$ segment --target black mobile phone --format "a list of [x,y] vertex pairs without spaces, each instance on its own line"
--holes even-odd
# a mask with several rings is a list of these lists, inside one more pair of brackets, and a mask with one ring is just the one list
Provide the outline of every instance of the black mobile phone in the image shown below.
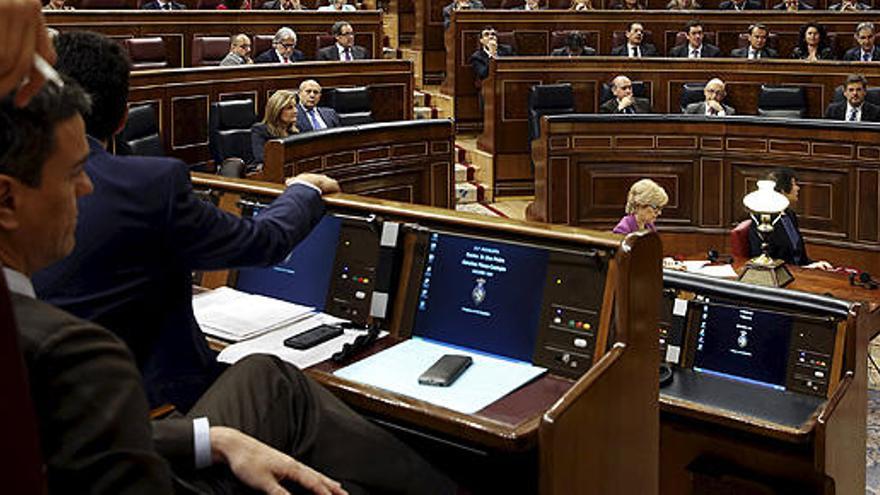
[[433,364],[430,368],[420,375],[418,380],[420,384],[436,386],[451,386],[463,372],[473,363],[472,357],[463,355],[446,354]]
[[317,327],[296,335],[290,337],[284,340],[284,345],[298,350],[304,350],[318,345],[343,334],[343,330],[340,326],[323,324]]

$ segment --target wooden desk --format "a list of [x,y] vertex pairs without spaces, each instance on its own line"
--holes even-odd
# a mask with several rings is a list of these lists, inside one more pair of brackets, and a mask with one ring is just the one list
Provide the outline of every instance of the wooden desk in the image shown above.
[[285,178],[308,172],[327,174],[339,181],[342,189],[348,193],[445,208],[454,208],[454,129],[450,120],[414,120],[382,123],[340,128],[316,133],[305,133],[284,139],[269,141],[266,146],[265,164],[261,174],[263,180],[282,183]]
[[367,86],[370,92],[373,118],[379,122],[413,119],[413,82],[411,61],[402,60],[371,60],[350,62],[310,62],[287,65],[261,65],[237,67],[212,67],[166,70],[136,71],[131,75],[129,105],[149,104],[154,106],[160,122],[160,132],[167,155],[177,157],[192,165],[205,165],[211,160],[208,143],[210,103],[223,100],[250,99],[254,101],[256,115],[262,116],[268,96],[277,89],[296,89],[302,80],[314,78],[325,88],[338,87]]
[[291,27],[297,34],[297,49],[302,50],[307,60],[315,58],[317,36],[329,34],[333,22],[344,20],[351,24],[356,34],[356,43],[365,47],[369,57],[380,57],[382,53],[382,20],[380,11],[330,12],[305,11],[287,12],[264,10],[243,11],[187,10],[169,12],[140,10],[121,11],[75,10],[71,11],[44,11],[48,25],[60,31],[85,30],[98,32],[118,40],[135,37],[162,37],[165,42],[169,67],[189,67],[192,55],[193,38],[197,36],[229,36],[240,33],[255,35],[273,35],[282,26]]
[[[536,175],[534,212],[539,220],[610,230],[621,217],[628,189],[635,180],[648,176],[662,185],[671,198],[658,223],[666,239],[673,240],[680,234],[705,236],[721,248],[733,224],[748,217],[740,201],[747,191],[755,190],[755,182],[777,167],[788,166],[797,170],[802,187],[797,209],[804,237],[813,245],[821,245],[834,264],[866,267],[880,253],[880,215],[876,208],[864,207],[880,199],[880,166],[880,125],[864,123],[855,128],[841,122],[821,121],[775,121],[768,119],[741,117],[708,120],[698,116],[618,116],[584,115],[549,117],[542,124],[542,137],[532,143]],[[705,246],[665,245],[666,252],[685,253],[704,251]]]
[[[676,35],[690,19],[695,17],[693,13],[662,11],[641,11],[634,17],[632,13],[623,11],[595,11],[587,15],[568,11],[462,11],[455,14],[455,20],[445,34],[446,68],[442,91],[455,97],[455,118],[460,130],[480,130],[482,118],[478,103],[478,92],[468,58],[478,47],[479,34],[484,26],[491,25],[499,32],[513,32],[518,56],[545,56],[550,54],[552,32],[576,29],[585,33],[599,55],[610,55],[613,34],[625,30],[628,23],[634,20],[641,21],[660,54],[666,54],[674,45]],[[810,12],[806,13],[703,11],[699,16],[706,32],[715,33],[724,55],[737,46],[738,37],[752,22],[763,21],[779,38],[780,56],[786,60],[796,41],[799,27],[807,21],[821,22],[837,39],[840,50],[854,46],[853,29],[860,21],[875,21],[875,16],[869,13]],[[558,71],[559,63],[549,64],[543,60],[529,68],[525,66],[509,67],[518,74],[510,74],[518,84],[537,84],[543,81],[552,82],[561,75]],[[615,69],[606,61],[591,59],[576,66],[576,71],[605,70],[604,82],[608,82],[616,72],[640,69],[639,62],[630,62],[620,56]],[[809,64],[797,62],[787,71],[805,74],[824,71]],[[835,70],[843,72],[861,71],[877,64],[843,64]],[[659,61],[663,68],[671,75],[679,73],[680,65]],[[777,72],[767,61],[752,65],[755,71]],[[711,62],[701,61],[684,67],[687,72]],[[560,81],[581,79],[575,74],[568,73]],[[432,56],[429,48],[425,48],[424,56],[427,66]],[[525,108],[526,101],[524,95],[522,101],[513,101],[518,108]],[[506,118],[522,118],[519,112]],[[550,70],[550,74],[532,68]],[[576,64],[568,64],[567,68],[574,69]]]
[[[621,250],[621,237],[558,226],[547,227],[414,205],[334,194],[326,198],[328,210],[353,217],[369,214],[435,231],[465,232],[485,238],[554,243],[571,248],[592,246],[614,252],[603,293],[601,321],[615,327],[615,341],[577,381],[550,373],[472,415],[460,414],[440,407],[333,376],[336,365],[325,362],[309,369],[309,374],[355,408],[420,440],[430,436],[436,448],[451,448],[455,454],[432,459],[481,492],[572,494],[601,493],[657,493],[657,452],[659,448],[656,367],[657,346],[655,294],[660,294],[659,265],[660,244],[654,234],[627,237]],[[234,213],[242,197],[270,199],[281,191],[280,185],[252,181],[197,178],[193,179],[196,186],[209,186],[220,204]],[[388,325],[391,336],[378,342],[370,353],[391,345],[411,331],[396,309]],[[402,263],[400,296],[415,262],[405,256]]]

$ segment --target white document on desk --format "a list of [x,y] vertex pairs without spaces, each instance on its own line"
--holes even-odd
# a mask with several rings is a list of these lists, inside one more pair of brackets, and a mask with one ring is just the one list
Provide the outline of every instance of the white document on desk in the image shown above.
[[[337,376],[404,395],[466,414],[473,414],[505,396],[546,372],[545,368],[535,366],[526,362],[511,360],[415,337],[335,372]],[[440,387],[419,384],[418,377],[445,354],[459,354],[471,356],[474,362],[450,387]]]
[[[283,342],[287,338],[309,330],[323,324],[331,324],[344,321],[338,318],[322,313],[318,313],[311,317],[288,326],[253,339],[234,344],[227,347],[219,354],[217,360],[231,365],[243,358],[253,354],[268,354],[273,355],[302,369],[315,365],[328,359],[335,353],[341,350],[344,344],[353,342],[357,336],[361,335],[365,332],[348,329],[340,336],[306,350],[298,350],[284,346]],[[388,333],[381,332],[380,338]]]

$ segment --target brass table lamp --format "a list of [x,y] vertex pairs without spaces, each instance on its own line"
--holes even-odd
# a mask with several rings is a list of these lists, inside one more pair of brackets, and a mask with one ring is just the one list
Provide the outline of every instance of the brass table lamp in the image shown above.
[[783,213],[789,205],[789,201],[786,196],[774,190],[775,182],[768,180],[762,180],[757,183],[758,189],[746,195],[743,199],[743,204],[750,214],[755,223],[761,242],[761,254],[747,262],[738,280],[743,282],[766,286],[781,287],[789,283],[794,279],[783,260],[776,260],[770,257],[768,253],[769,246],[768,238],[774,229],[774,225],[779,221]]

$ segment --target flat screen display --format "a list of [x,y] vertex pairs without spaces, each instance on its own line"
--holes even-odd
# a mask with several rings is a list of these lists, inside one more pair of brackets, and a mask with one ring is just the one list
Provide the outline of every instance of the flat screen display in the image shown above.
[[718,304],[703,304],[699,316],[696,348],[694,358],[694,370],[710,373],[774,388],[785,391],[786,371],[793,320],[790,315],[744,307],[736,307]]
[[[240,269],[235,288],[248,293],[259,294],[313,307],[323,311],[330,282],[341,226],[341,219],[332,215],[325,215],[308,236],[296,246],[282,262],[272,267],[250,268]],[[259,214],[258,210],[253,214]]]
[[420,287],[413,333],[422,337],[475,349],[523,361],[531,361],[534,350],[548,260],[548,252],[542,248],[443,233],[431,233]]

